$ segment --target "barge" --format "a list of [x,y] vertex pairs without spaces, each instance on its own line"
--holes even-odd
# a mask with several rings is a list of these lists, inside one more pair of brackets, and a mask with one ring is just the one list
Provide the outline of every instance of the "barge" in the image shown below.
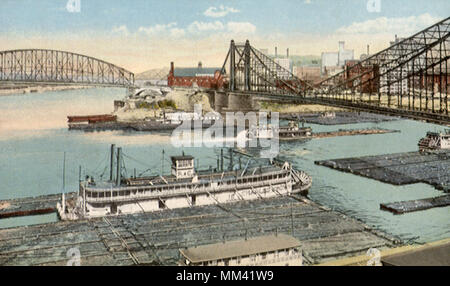
[[114,121],[118,120],[116,115],[106,114],[102,114],[100,115],[96,115],[76,116],[67,116],[69,125],[71,124],[82,123],[89,122],[87,123],[105,122]]
[[[113,215],[142,213],[190,207],[276,197],[299,193],[305,195],[312,184],[312,178],[304,172],[295,170],[290,163],[271,160],[264,165],[250,157],[244,167],[241,163],[233,165],[233,150],[230,149],[229,164],[228,170],[223,169],[223,155],[216,169],[198,170],[194,166],[194,157],[189,155],[171,156],[171,174],[166,176],[132,177],[128,178],[122,177],[121,170],[122,152],[120,147],[115,153],[115,146],[111,145],[111,151],[110,180],[97,182],[91,177],[87,176],[86,180],[80,182],[77,196],[70,200],[66,200],[63,194],[61,202],[56,203],[59,216],[62,220],[74,220]],[[117,158],[116,175],[113,179],[113,162]]]

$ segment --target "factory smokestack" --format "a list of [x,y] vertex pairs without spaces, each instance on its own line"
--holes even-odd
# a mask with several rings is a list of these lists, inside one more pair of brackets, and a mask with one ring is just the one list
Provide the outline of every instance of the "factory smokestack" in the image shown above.
[[277,58],[277,47],[275,47],[275,58]]
[[287,48],[287,58],[289,58],[289,48]]

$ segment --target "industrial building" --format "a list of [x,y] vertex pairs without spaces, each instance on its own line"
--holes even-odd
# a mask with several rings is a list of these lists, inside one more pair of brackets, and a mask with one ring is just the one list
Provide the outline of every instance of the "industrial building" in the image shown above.
[[322,80],[321,73],[321,67],[319,66],[307,65],[309,66],[302,66],[296,67],[296,73],[293,74],[297,76],[297,77],[303,80],[314,84],[319,82]]
[[[384,75],[382,75],[388,71],[386,67],[381,68],[380,71],[381,76],[380,79],[380,92],[387,93],[404,94],[408,92],[408,81],[407,77],[408,71],[408,67],[409,66],[405,65],[401,68]],[[394,54],[395,57],[401,57],[402,54],[405,48],[401,43],[398,47],[392,51],[396,52]],[[403,40],[402,38],[398,38],[395,34],[395,40],[390,42],[391,47],[397,44]],[[398,79],[402,79],[399,81]]]
[[181,68],[175,68],[172,61],[170,71],[168,77],[168,87],[193,87],[197,86],[203,88],[220,88],[224,87],[225,82],[220,67],[204,68],[200,61],[197,67]]
[[446,65],[442,65],[442,67],[438,66],[436,67],[420,77],[420,83],[419,88],[425,88],[432,89],[435,93],[439,92],[440,93],[447,93],[450,88],[450,74],[448,71],[450,68]]
[[[359,60],[348,60],[345,64],[345,71],[346,71],[344,76],[346,80],[350,79],[362,74],[361,80],[363,83],[360,90],[364,93],[374,93],[378,92],[379,84],[379,80],[369,80],[373,78],[377,78],[378,74],[379,74],[379,70],[378,66],[362,66]],[[347,88],[352,88],[352,84],[351,82],[347,84]],[[355,67],[350,69],[353,65]]]
[[[344,76],[346,80],[362,75],[361,80],[362,83],[360,91],[366,93],[403,94],[413,93],[412,89],[421,89],[436,93],[447,93],[449,88],[450,76],[448,72],[449,68],[445,65],[439,65],[428,71],[419,75],[414,81],[411,77],[411,67],[407,65],[393,71],[388,71],[387,67],[380,68],[378,65],[366,66],[359,64],[362,60],[348,60],[345,64],[345,72]],[[395,41],[390,42],[391,47],[403,40],[396,37]],[[400,44],[397,48],[399,52],[396,56],[399,56],[404,47]],[[346,86],[349,88],[353,87],[350,81]],[[363,54],[362,57],[367,59],[367,55]],[[377,80],[372,80],[374,78]]]
[[288,58],[276,58],[275,61],[278,65],[282,67],[285,70],[280,70],[277,72],[277,76],[282,79],[289,79],[290,77],[290,73],[292,73],[292,66],[293,68],[292,61]]
[[354,51],[352,50],[345,49],[345,42],[340,40],[339,44],[339,48],[338,52],[323,52],[321,56],[322,62],[321,67],[321,71],[322,75],[331,76],[338,73],[342,71],[346,61],[354,59]]
[[[286,57],[280,56],[278,54],[278,49],[279,48],[275,47],[275,54],[273,58],[273,59],[277,65],[278,64],[282,69],[281,71],[281,69],[277,71],[277,77],[283,79],[289,79],[291,76],[291,74],[296,74],[293,72],[294,64],[293,66],[293,62],[289,57],[289,48],[287,48],[286,53]],[[267,51],[267,48],[262,50]]]

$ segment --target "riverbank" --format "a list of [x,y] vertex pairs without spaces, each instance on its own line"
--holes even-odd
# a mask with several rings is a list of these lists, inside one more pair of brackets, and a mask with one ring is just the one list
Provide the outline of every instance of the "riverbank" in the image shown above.
[[[378,263],[384,266],[392,266],[394,261],[403,256],[411,256],[413,259],[406,263],[403,261],[399,261],[394,265],[400,266],[448,266],[448,263],[441,263],[442,257],[448,260],[448,256],[441,255],[449,252],[439,251],[440,257],[435,257],[427,255],[429,259],[425,262],[421,253],[426,252],[431,254],[433,250],[437,248],[446,247],[446,249],[450,249],[450,238],[447,239],[445,239],[424,244],[425,245],[407,245],[380,251],[378,257],[373,257],[373,253],[351,257],[318,264],[315,266],[365,266],[374,265],[374,263]],[[381,259],[378,261],[375,259],[377,258]]]
[[5,95],[36,93],[40,93],[58,91],[85,89],[93,88],[92,86],[74,85],[35,85],[13,84],[0,84],[0,96]]
[[260,102],[259,105],[261,111],[265,111],[278,112],[281,114],[283,114],[314,113],[314,114],[326,112],[348,112],[349,110],[342,108],[332,107],[324,105],[310,104],[284,104],[269,102]]

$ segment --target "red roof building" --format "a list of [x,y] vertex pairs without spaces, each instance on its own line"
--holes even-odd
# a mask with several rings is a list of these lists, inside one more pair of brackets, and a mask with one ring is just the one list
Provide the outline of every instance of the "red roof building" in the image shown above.
[[212,89],[216,89],[223,88],[225,84],[224,76],[221,73],[221,68],[203,68],[200,61],[197,68],[174,68],[174,64],[172,61],[170,71],[168,77],[168,87],[192,87],[196,86],[204,88]]

